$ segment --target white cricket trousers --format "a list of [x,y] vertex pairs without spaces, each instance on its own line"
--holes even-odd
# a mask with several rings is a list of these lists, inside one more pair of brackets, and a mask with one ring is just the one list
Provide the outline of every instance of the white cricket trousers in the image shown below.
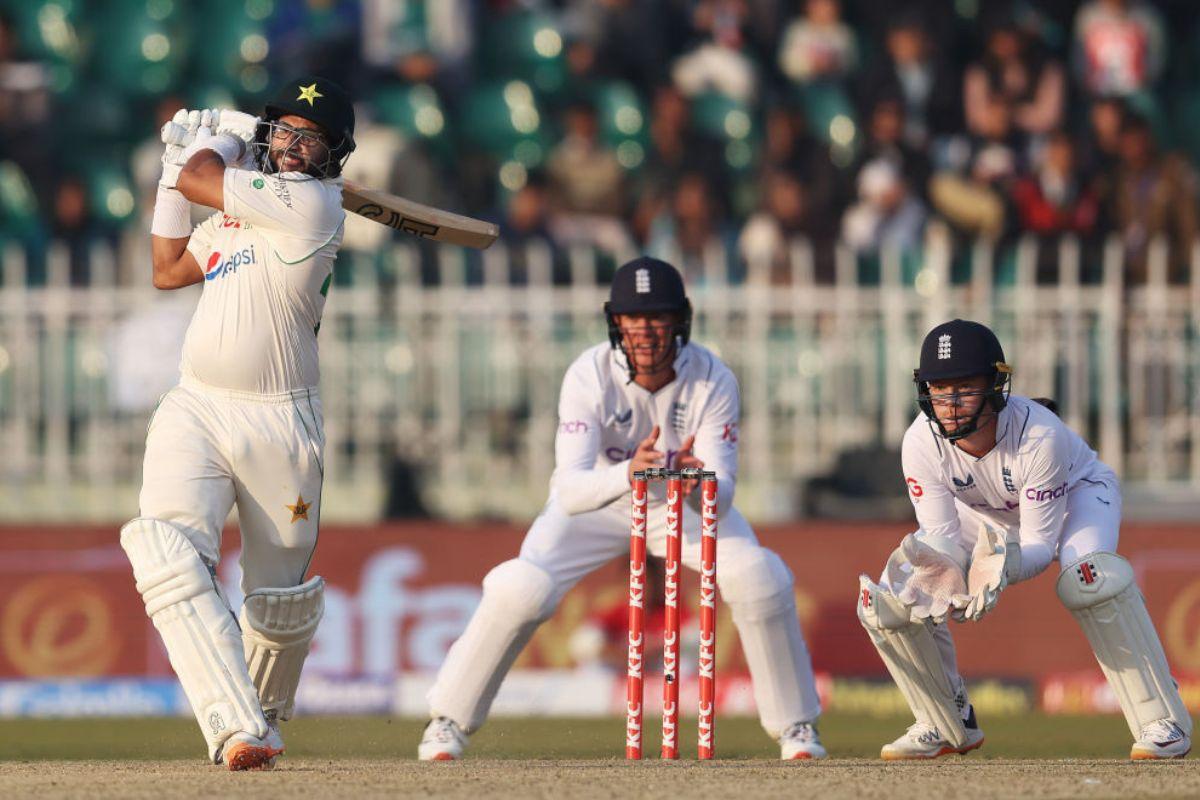
[[214,567],[219,560],[222,529],[233,506],[237,505],[242,539],[242,591],[295,586],[302,582],[317,542],[323,472],[323,422],[317,389],[311,388],[270,395],[219,389],[185,376],[179,385],[164,395],[148,426],[139,514],[173,523],[181,529],[206,563]]
[[[615,558],[629,554],[629,498],[597,510],[570,516],[552,499],[530,528],[517,558],[496,566],[483,581],[483,597],[465,631],[451,648],[428,697],[432,716],[448,716],[469,733],[482,726],[506,673],[538,627],[582,577]],[[760,545],[748,523],[734,507],[720,517],[717,539],[717,582],[722,601],[728,605],[743,648],[762,725],[775,738],[795,722],[815,720],[821,711],[810,659],[796,612],[793,575],[778,555]],[[700,517],[690,504],[685,503],[681,551],[683,565],[695,571],[700,565]],[[647,531],[647,552],[661,558],[666,548],[666,521],[664,505],[651,501]]]
[[[1095,552],[1117,552],[1121,519],[1122,497],[1114,476],[1109,482],[1084,481],[1072,489],[1068,496],[1067,511],[1055,557],[1061,570]],[[955,649],[949,624],[941,624],[932,628],[941,656],[952,686],[961,688],[964,684],[958,669]],[[962,527],[965,541],[973,548],[979,526],[964,522]],[[960,504],[960,518],[966,510],[971,518],[975,514]],[[1003,595],[999,604],[999,613],[1003,613]],[[1007,592],[1013,592],[1015,587],[1008,587]]]

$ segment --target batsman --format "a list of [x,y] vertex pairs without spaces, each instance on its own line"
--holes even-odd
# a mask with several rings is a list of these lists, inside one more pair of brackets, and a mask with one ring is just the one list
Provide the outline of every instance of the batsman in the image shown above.
[[1041,403],[1009,393],[1011,371],[996,335],[982,324],[957,319],[935,327],[924,339],[915,376],[920,413],[903,438],[902,459],[906,483],[919,525],[889,557],[879,584],[862,575],[857,614],[917,719],[907,732],[881,749],[885,760],[926,759],[978,749],[985,741],[958,669],[948,622],[975,622],[994,609],[1006,586],[1031,579],[1058,560],[1057,597],[1079,623],[1121,707],[1133,738],[1131,759],[1183,758],[1189,751],[1192,720],[1181,699],[1130,564],[1117,553],[1122,502],[1118,479],[1081,437]]
[[[690,341],[692,311],[679,271],[662,261],[642,256],[622,266],[613,277],[609,302],[605,304],[610,340],[587,350],[567,369],[560,396],[558,429],[548,503],[532,525],[516,558],[494,567],[483,580],[482,600],[461,637],[453,644],[428,696],[431,717],[417,751],[421,760],[452,760],[461,757],[469,736],[481,727],[507,672],[541,623],[550,617],[566,592],[585,575],[629,551],[631,481],[634,471],[657,467],[715,470],[719,483],[718,588],[736,624],[754,685],[754,694],[763,728],[779,741],[784,760],[825,757],[815,724],[820,710],[810,659],[798,622],[792,574],[778,555],[760,545],[746,520],[732,505],[737,473],[739,394],[735,376],[710,350]],[[695,571],[700,565],[699,490],[685,482],[682,562]],[[651,488],[647,550],[661,558],[666,546],[665,494],[661,482]]]
[[[322,486],[324,436],[318,385],[317,333],[343,229],[341,168],[354,147],[354,110],[344,90],[322,78],[306,77],[284,85],[260,118],[236,111],[181,111],[161,131],[166,148],[152,225],[153,283],[162,290],[204,284],[184,342],[180,384],[163,396],[148,428],[139,516],[122,527],[120,541],[131,562],[137,586],[198,721],[212,762],[236,770],[270,768],[284,748],[278,725],[291,715],[301,670],[324,607],[322,578],[304,579],[317,541]],[[223,525],[236,504],[241,528],[244,605],[235,617],[215,579]],[[190,203],[217,210],[193,231],[189,218]]]

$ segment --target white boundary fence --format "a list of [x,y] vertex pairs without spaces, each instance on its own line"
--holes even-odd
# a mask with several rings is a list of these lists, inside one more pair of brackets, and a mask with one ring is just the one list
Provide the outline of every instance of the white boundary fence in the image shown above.
[[[965,277],[954,281],[949,244],[935,229],[917,264],[887,252],[880,258],[878,281],[860,282],[855,258],[839,251],[834,284],[814,286],[811,249],[802,241],[792,247],[789,282],[771,284],[768,265],[748,264],[744,282],[728,284],[724,254],[715,252],[689,284],[697,315],[694,338],[721,353],[740,377],[743,403],[740,505],[756,520],[786,519],[795,514],[802,480],[829,471],[842,449],[882,444],[896,447],[915,410],[911,374],[921,337],[928,328],[955,315],[994,324],[1015,367],[1016,392],[1057,397],[1063,414],[1123,476],[1132,493],[1190,504],[1200,493],[1200,246],[1193,251],[1186,285],[1168,285],[1166,247],[1152,247],[1146,285],[1125,286],[1123,249],[1114,239],[1101,250],[1098,283],[1082,283],[1083,249],[1071,238],[1057,244],[1058,282],[1040,286],[1035,279],[1037,245],[1029,239],[1018,244],[1011,278],[998,282],[994,248],[980,241],[970,252]],[[554,285],[550,251],[533,246],[524,253],[524,285],[512,285],[510,255],[500,243],[482,255],[481,280],[468,281],[467,255],[451,247],[437,250],[439,285],[421,285],[418,248],[398,241],[371,268],[355,269],[351,283],[332,287],[321,332],[322,390],[328,441],[323,521],[369,521],[382,513],[390,466],[396,456],[417,467],[425,503],[438,516],[529,518],[543,503],[552,463],[558,387],[565,367],[582,349],[606,337],[600,309],[607,292],[590,251],[569,254],[570,284]],[[199,289],[172,296],[150,288],[148,250],[142,239],[93,251],[89,286],[69,286],[66,250],[52,247],[45,281],[31,285],[22,254],[9,249],[0,268],[0,520],[121,520],[135,514],[142,448],[152,401],[123,398],[151,351],[169,366]]]

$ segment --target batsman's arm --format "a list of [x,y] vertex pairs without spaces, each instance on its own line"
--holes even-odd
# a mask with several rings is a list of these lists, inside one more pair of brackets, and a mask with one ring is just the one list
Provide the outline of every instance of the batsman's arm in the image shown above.
[[190,157],[180,173],[176,187],[190,202],[224,211],[224,177],[226,165],[222,156],[212,149],[203,149]]
[[178,289],[203,281],[203,272],[199,264],[188,248],[190,237],[174,238],[152,235],[151,242],[153,273],[153,284],[155,288],[165,290]]

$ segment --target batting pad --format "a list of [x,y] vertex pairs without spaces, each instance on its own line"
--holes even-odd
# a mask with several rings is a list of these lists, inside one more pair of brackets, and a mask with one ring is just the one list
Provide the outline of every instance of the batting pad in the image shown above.
[[319,576],[295,587],[257,589],[246,596],[240,615],[245,658],[251,679],[257,688],[263,712],[273,713],[281,721],[291,719],[297,687],[310,645],[324,612],[324,580]]
[[858,613],[860,621],[869,634],[888,670],[907,701],[917,720],[933,726],[956,748],[967,745],[966,731],[955,698],[956,693],[945,670],[938,647],[926,622],[912,622],[909,610],[887,591],[862,574],[860,578]]
[[1124,558],[1109,552],[1093,553],[1066,567],[1059,576],[1057,590],[1059,598],[1080,624],[1099,663],[1122,708],[1133,737],[1139,739],[1143,726],[1156,720],[1169,719],[1190,736],[1193,720],[1183,703],[1169,669],[1162,646],[1135,581],[1132,567]]
[[203,732],[215,763],[220,756],[223,742],[236,732],[244,732],[262,738],[268,731],[255,689],[243,661],[241,635],[234,617],[218,593],[212,574],[182,532],[175,525],[152,518],[135,518],[121,529],[120,542],[132,565],[137,588],[145,603],[146,611],[162,637],[170,662],[182,685]]

